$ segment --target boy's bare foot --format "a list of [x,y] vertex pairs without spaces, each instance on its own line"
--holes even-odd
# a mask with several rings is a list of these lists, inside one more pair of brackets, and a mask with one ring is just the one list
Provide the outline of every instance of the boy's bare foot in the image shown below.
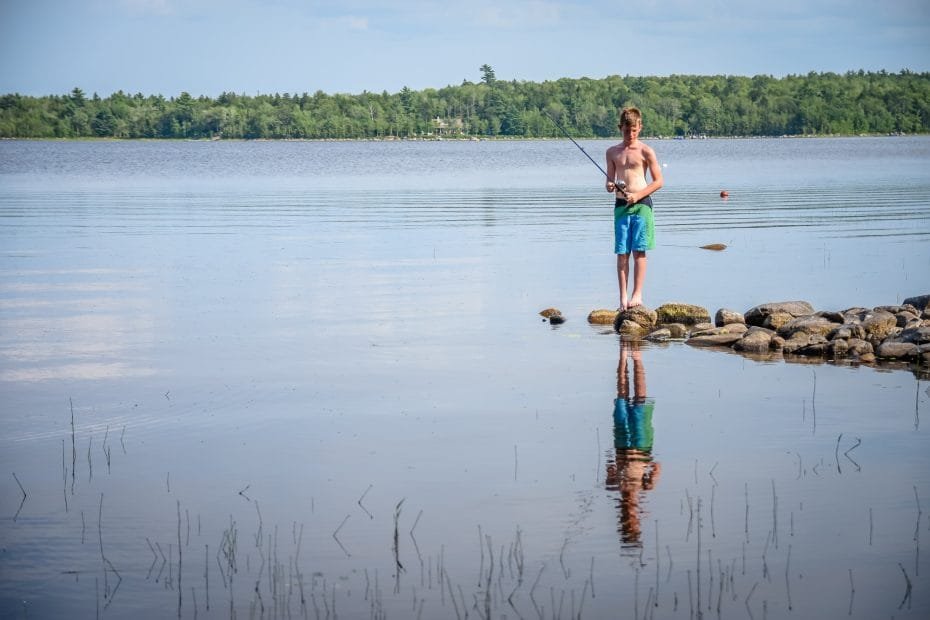
[[635,296],[633,297],[632,297],[627,305],[627,309],[638,306],[642,305],[642,301],[641,297]]

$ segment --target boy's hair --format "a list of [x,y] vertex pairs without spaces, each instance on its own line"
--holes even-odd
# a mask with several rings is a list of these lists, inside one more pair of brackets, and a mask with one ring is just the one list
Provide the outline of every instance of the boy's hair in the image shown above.
[[635,126],[642,123],[642,115],[639,109],[635,107],[628,107],[621,110],[619,126],[629,125],[630,126]]

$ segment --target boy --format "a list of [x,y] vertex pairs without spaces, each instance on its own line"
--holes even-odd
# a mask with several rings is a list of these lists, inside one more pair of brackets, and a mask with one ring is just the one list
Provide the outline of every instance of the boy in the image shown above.
[[[651,195],[663,186],[662,172],[653,149],[638,140],[642,125],[642,114],[635,106],[622,109],[618,126],[623,135],[623,142],[608,149],[606,154],[607,164],[607,191],[615,193],[614,221],[615,225],[615,247],[620,297],[620,309],[625,310],[643,304],[643,292],[647,263],[646,251],[654,248],[654,225]],[[630,253],[634,256],[635,278],[632,295],[628,297],[628,285],[630,273]],[[652,181],[647,184],[646,177],[647,170]]]

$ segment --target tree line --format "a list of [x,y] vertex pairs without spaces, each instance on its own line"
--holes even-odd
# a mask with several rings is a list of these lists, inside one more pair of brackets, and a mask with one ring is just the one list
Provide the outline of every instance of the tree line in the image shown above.
[[840,135],[930,132],[930,72],[883,72],[811,73],[777,78],[763,74],[751,77],[675,75],[660,77],[611,76],[602,79],[570,78],[538,82],[497,80],[492,67],[483,64],[479,81],[415,91],[405,87],[396,93],[327,94],[323,92],[245,95],[226,91],[215,98],[182,93],[175,97],[117,92],[105,97],[87,95],[78,87],[67,94],[36,97],[12,94],[0,95],[0,138],[31,138],[344,139],[376,139],[430,137],[553,137],[561,135],[553,118],[575,137],[616,137],[618,109],[633,104],[644,114],[644,136],[735,136]]

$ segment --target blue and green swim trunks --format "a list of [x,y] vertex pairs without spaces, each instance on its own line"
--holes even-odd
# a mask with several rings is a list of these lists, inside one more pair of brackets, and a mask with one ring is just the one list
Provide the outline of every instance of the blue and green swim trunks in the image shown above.
[[615,201],[614,215],[615,237],[615,254],[628,254],[634,251],[642,251],[651,250],[655,248],[653,205],[650,195],[633,205],[629,205],[623,200],[619,198]]
[[626,450],[635,449],[645,452],[650,452],[653,446],[654,434],[652,419],[655,404],[655,400],[651,398],[634,399],[616,398],[614,404],[614,436],[615,448],[619,450]]

